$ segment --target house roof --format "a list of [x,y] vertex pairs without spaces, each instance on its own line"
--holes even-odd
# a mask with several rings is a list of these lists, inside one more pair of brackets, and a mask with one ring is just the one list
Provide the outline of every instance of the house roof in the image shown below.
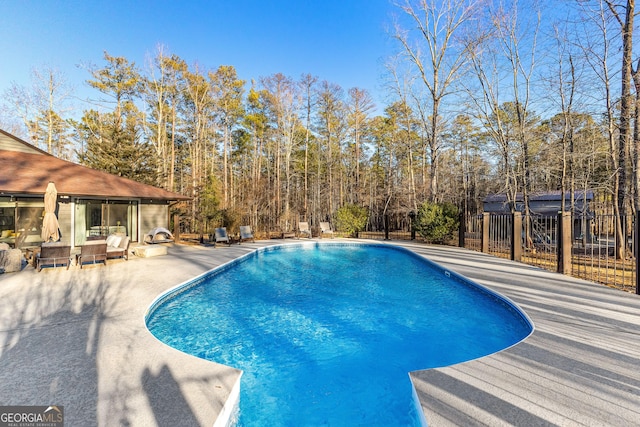
[[0,130],[0,186],[0,195],[43,195],[49,181],[54,181],[59,196],[124,199],[138,198],[159,201],[169,201],[190,200],[185,196],[156,187],[59,159],[6,132]]
[[[533,193],[529,198],[529,208],[531,213],[541,215],[550,215],[557,214],[561,208],[562,194],[560,191]],[[505,213],[509,212],[511,208],[508,204],[508,200],[506,194],[494,194],[486,197],[483,201],[483,209],[486,212]],[[589,211],[589,204],[593,201],[594,195],[592,190],[576,190],[574,194],[574,203],[572,208],[574,213],[587,214]],[[522,193],[517,193],[514,207],[516,211],[524,212],[524,199]],[[569,208],[570,197],[571,193],[564,194],[566,208]]]
[[[537,201],[562,201],[562,191],[550,191],[548,192],[539,192],[530,194],[529,198],[530,202]],[[587,200],[593,200],[594,195],[592,190],[575,190],[574,195],[575,200],[581,200],[585,198],[585,194]],[[484,200],[485,203],[498,202],[507,202],[507,194],[492,194],[486,196]],[[522,193],[517,193],[516,198],[516,202],[522,202],[524,199]],[[567,191],[564,195],[565,200],[570,200],[571,193]]]

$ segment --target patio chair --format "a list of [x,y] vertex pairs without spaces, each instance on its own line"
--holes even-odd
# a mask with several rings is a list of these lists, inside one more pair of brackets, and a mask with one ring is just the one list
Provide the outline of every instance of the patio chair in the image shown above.
[[230,246],[231,245],[231,241],[228,235],[227,231],[225,227],[215,228],[215,235],[214,246],[215,246],[219,243],[226,243]]
[[252,231],[251,226],[240,226],[240,238],[239,242],[241,242],[244,240],[250,240],[255,243],[255,240]]
[[76,261],[82,270],[83,264],[90,263],[95,264],[99,262],[103,262],[106,266],[107,254],[107,244],[105,239],[101,241],[89,241],[84,244],[81,248],[81,253],[77,255]]
[[40,253],[36,255],[36,268],[39,273],[43,266],[51,266],[53,267],[66,266],[68,271],[71,262],[71,258],[70,254],[71,248],[69,245],[65,245],[53,244],[49,245],[43,244],[40,249]]
[[299,222],[298,225],[298,237],[306,237],[311,238],[312,236],[311,230],[310,230],[308,222]]
[[111,259],[122,258],[128,261],[128,254],[130,239],[127,235],[123,236],[112,235],[107,238],[107,259]]
[[333,237],[333,233],[334,233],[329,223],[327,222],[320,222],[321,235],[323,235],[327,234],[331,236],[332,239]]

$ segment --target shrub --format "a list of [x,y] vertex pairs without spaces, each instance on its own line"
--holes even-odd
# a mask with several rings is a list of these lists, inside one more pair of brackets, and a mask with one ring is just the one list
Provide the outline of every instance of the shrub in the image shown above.
[[335,218],[335,225],[337,231],[348,233],[351,236],[357,236],[357,233],[365,229],[368,219],[368,209],[364,207],[353,204],[348,204],[341,207],[336,211]]
[[453,237],[459,226],[458,208],[454,205],[450,203],[440,203],[424,202],[419,208],[414,227],[417,232],[427,241],[433,243],[443,243],[448,239]]

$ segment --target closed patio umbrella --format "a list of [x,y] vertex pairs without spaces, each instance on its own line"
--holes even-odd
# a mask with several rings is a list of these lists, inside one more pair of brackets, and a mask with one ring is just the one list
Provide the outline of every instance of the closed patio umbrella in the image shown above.
[[49,182],[44,197],[45,214],[43,220],[41,236],[44,242],[53,241],[58,241],[60,238],[58,220],[55,213],[57,205],[57,191],[53,182]]

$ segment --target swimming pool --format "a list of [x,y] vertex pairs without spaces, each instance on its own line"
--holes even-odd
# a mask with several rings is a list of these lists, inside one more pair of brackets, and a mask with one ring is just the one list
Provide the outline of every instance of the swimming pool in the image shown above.
[[386,244],[310,243],[265,248],[215,270],[160,297],[148,311],[147,326],[158,339],[175,348],[202,358],[242,369],[239,425],[273,426],[326,425],[338,426],[369,425],[402,426],[419,425],[408,375],[410,371],[450,365],[494,353],[515,344],[530,334],[533,328],[526,316],[510,302],[487,290],[441,268],[408,250]]

